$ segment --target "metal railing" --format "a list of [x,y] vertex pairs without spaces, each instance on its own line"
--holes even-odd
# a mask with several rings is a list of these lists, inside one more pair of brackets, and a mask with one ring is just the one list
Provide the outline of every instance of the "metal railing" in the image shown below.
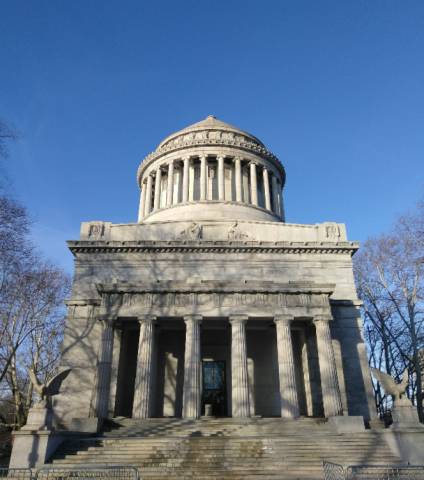
[[141,480],[137,468],[132,466],[122,465],[92,465],[90,466],[83,466],[59,468],[51,466],[45,466],[38,469],[0,468],[0,480],[58,480],[77,479],[81,480],[85,479],[90,480]]
[[324,480],[424,480],[424,465],[417,466],[401,465],[353,465],[345,467],[341,465],[329,462],[323,462]]
[[32,478],[32,474],[31,469],[21,468],[14,468],[0,467],[0,480],[6,479],[15,480],[31,480]]
[[49,466],[40,468],[36,472],[35,480],[55,480],[78,479],[101,480],[139,480],[139,475],[137,467],[118,465],[93,465],[91,466],[84,466],[64,468],[52,467]]

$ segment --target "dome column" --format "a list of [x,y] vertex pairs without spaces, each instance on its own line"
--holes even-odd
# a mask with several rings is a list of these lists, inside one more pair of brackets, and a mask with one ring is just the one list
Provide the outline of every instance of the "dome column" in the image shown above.
[[144,216],[144,211],[146,199],[146,188],[145,183],[142,183],[141,187],[141,191],[139,209],[138,218],[138,222],[141,222]]
[[273,173],[272,176],[272,180],[271,178],[272,184],[272,189],[273,205],[273,209],[274,213],[280,216],[280,204],[278,190],[278,182],[276,177]]
[[152,190],[152,185],[153,179],[151,174],[150,173],[147,177],[146,196],[146,198],[144,206],[144,217],[145,217],[151,212]]
[[242,178],[241,163],[241,159],[240,157],[236,157],[234,158],[235,168],[235,181],[236,197],[236,201],[241,203],[242,199]]
[[182,193],[182,202],[185,203],[188,201],[189,191],[189,169],[190,157],[188,156],[183,158],[183,172]]
[[265,207],[267,210],[271,210],[270,188],[269,181],[269,179],[268,170],[265,166],[263,169],[263,184],[265,200]]
[[168,166],[168,172],[167,187],[166,206],[168,207],[172,205],[173,201],[173,196],[174,176],[174,162],[175,161],[171,160]]
[[206,155],[202,155],[201,157],[200,155],[200,200],[202,201],[206,200],[207,185],[206,184],[207,177],[206,173],[207,169],[207,157]]
[[218,199],[222,201],[225,200],[224,178],[224,158],[223,156],[219,156],[217,157],[218,163]]
[[250,164],[250,178],[251,198],[251,204],[258,206],[257,182],[257,180],[256,163],[252,162]]
[[158,210],[160,206],[160,199],[161,187],[162,171],[160,167],[159,167],[156,172],[155,190],[154,199],[154,210]]

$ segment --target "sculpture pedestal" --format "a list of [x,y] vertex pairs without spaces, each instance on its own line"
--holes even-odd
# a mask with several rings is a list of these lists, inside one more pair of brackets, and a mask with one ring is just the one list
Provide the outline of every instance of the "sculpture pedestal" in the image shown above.
[[26,425],[21,430],[28,430],[32,431],[37,430],[50,430],[52,427],[52,422],[53,414],[51,408],[41,405],[36,405],[29,410]]
[[63,441],[65,436],[48,430],[32,431],[28,429],[23,429],[13,433],[13,445],[9,468],[30,468],[42,466],[49,458]]
[[420,427],[424,426],[419,422],[419,419],[416,407],[414,406],[408,398],[404,398],[396,401],[394,406],[392,410],[392,417],[393,423],[391,428],[414,427]]

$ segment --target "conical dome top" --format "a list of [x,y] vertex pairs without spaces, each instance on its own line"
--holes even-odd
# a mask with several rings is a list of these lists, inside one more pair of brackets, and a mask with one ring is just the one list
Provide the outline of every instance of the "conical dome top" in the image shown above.
[[159,144],[158,148],[161,148],[174,138],[188,133],[201,131],[214,130],[224,131],[242,135],[249,138],[261,146],[264,146],[262,142],[256,137],[251,134],[218,119],[214,115],[210,115],[206,117],[206,118],[168,136]]

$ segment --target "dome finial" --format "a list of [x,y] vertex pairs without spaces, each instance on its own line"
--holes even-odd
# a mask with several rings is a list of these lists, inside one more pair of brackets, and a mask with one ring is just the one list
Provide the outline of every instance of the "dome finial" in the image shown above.
[[216,116],[214,115],[209,115],[208,114],[207,119],[216,119]]

